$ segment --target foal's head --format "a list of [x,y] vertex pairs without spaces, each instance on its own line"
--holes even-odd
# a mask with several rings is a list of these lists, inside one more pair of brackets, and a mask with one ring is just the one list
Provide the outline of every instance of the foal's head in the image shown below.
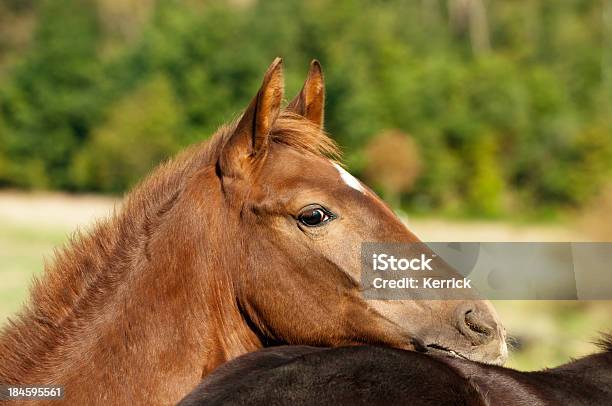
[[235,127],[230,130],[219,148],[216,169],[222,200],[225,232],[232,235],[233,266],[230,271],[235,297],[244,320],[264,343],[277,342],[322,345],[338,345],[354,343],[380,343],[408,349],[447,349],[474,360],[502,363],[506,357],[505,333],[492,306],[487,301],[446,301],[440,300],[366,301],[360,295],[360,246],[363,241],[400,242],[419,241],[376,195],[327,156],[334,151],[334,145],[323,131],[324,84],[320,65],[316,61],[312,63],[307,80],[298,96],[284,110],[280,108],[283,95],[282,63],[278,58],[270,67],[258,92]]

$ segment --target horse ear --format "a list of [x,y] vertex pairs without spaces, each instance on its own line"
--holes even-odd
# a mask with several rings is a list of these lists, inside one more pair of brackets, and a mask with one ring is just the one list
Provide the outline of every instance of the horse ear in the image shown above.
[[299,94],[288,104],[287,109],[303,116],[322,128],[323,127],[324,113],[325,91],[324,80],[321,65],[316,59],[311,62],[307,78]]
[[284,83],[281,58],[276,58],[268,69],[264,77],[263,82],[258,92],[246,109],[239,121],[234,132],[223,147],[219,162],[221,171],[225,176],[242,175],[254,159],[264,157],[269,145],[270,131],[279,115],[282,100],[284,92]]

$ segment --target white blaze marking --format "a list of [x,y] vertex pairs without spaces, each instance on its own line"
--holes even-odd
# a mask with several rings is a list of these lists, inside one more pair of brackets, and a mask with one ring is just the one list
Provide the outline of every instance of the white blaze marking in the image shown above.
[[342,179],[348,186],[365,194],[366,190],[365,189],[359,180],[357,180],[354,176],[349,173],[337,163],[333,163],[334,166],[338,171]]

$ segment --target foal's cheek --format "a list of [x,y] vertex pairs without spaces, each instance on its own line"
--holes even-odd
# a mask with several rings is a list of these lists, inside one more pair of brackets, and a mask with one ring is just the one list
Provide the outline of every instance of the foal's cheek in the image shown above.
[[361,252],[361,238],[357,235],[341,226],[332,228],[331,225],[324,236],[316,239],[313,243],[319,254],[326,258],[329,263],[333,264],[335,269],[328,271],[341,271],[355,281],[359,282],[361,274],[360,264]]
[[[261,258],[267,257],[266,261],[290,262],[307,273],[316,272],[318,277],[324,277],[334,272],[341,272],[355,281],[359,281],[360,277],[361,233],[348,228],[345,219],[339,218],[326,225],[315,227],[309,227],[302,225],[289,214],[284,215],[272,216],[260,225],[266,228],[261,230],[263,236],[270,240],[270,247],[275,251],[257,255]],[[283,255],[289,258],[276,256]]]

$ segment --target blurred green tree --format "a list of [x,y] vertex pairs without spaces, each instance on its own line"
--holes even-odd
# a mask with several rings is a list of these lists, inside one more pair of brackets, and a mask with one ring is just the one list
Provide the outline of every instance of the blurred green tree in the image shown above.
[[77,154],[71,172],[72,177],[79,187],[86,189],[117,193],[129,188],[142,178],[158,163],[174,154],[180,147],[178,134],[181,115],[173,91],[167,79],[163,76],[156,76],[147,82],[111,107],[107,119],[103,125],[94,131],[91,142]]
[[365,147],[364,153],[366,162],[364,173],[365,179],[381,190],[385,199],[394,206],[399,206],[401,195],[410,192],[420,174],[423,164],[416,143],[409,135],[398,131],[390,130],[382,133],[372,138]]
[[[36,30],[30,44],[17,59],[11,47],[11,70],[0,78],[0,157],[0,186],[121,192],[155,162],[180,147],[211,135],[220,124],[237,116],[259,84],[262,71],[277,54],[286,58],[287,98],[300,88],[308,61],[316,56],[324,65],[327,87],[326,128],[342,145],[348,165],[356,174],[369,176],[365,149],[382,130],[393,128],[412,136],[425,168],[410,190],[396,192],[381,184],[381,192],[400,196],[405,209],[483,215],[576,208],[592,198],[612,172],[611,85],[609,3],[576,0],[560,3],[552,0],[503,2],[473,0],[389,1],[273,0],[247,2],[147,0],[131,15],[130,6],[114,0],[44,0],[40,4],[27,0],[26,9],[37,10]],[[132,142],[143,142],[147,132],[154,147],[140,159],[121,152]],[[148,102],[137,108],[136,98],[145,92]],[[121,114],[132,117],[134,128]]]
[[11,158],[8,181],[17,186],[33,187],[72,188],[68,174],[71,158],[81,143],[87,140],[89,128],[99,110],[100,101],[97,95],[97,90],[103,80],[101,68],[97,59],[98,27],[94,0],[54,0],[44,1],[32,45],[22,63],[17,66],[12,74],[12,79],[0,91],[0,104],[7,131],[6,139],[7,151]]

